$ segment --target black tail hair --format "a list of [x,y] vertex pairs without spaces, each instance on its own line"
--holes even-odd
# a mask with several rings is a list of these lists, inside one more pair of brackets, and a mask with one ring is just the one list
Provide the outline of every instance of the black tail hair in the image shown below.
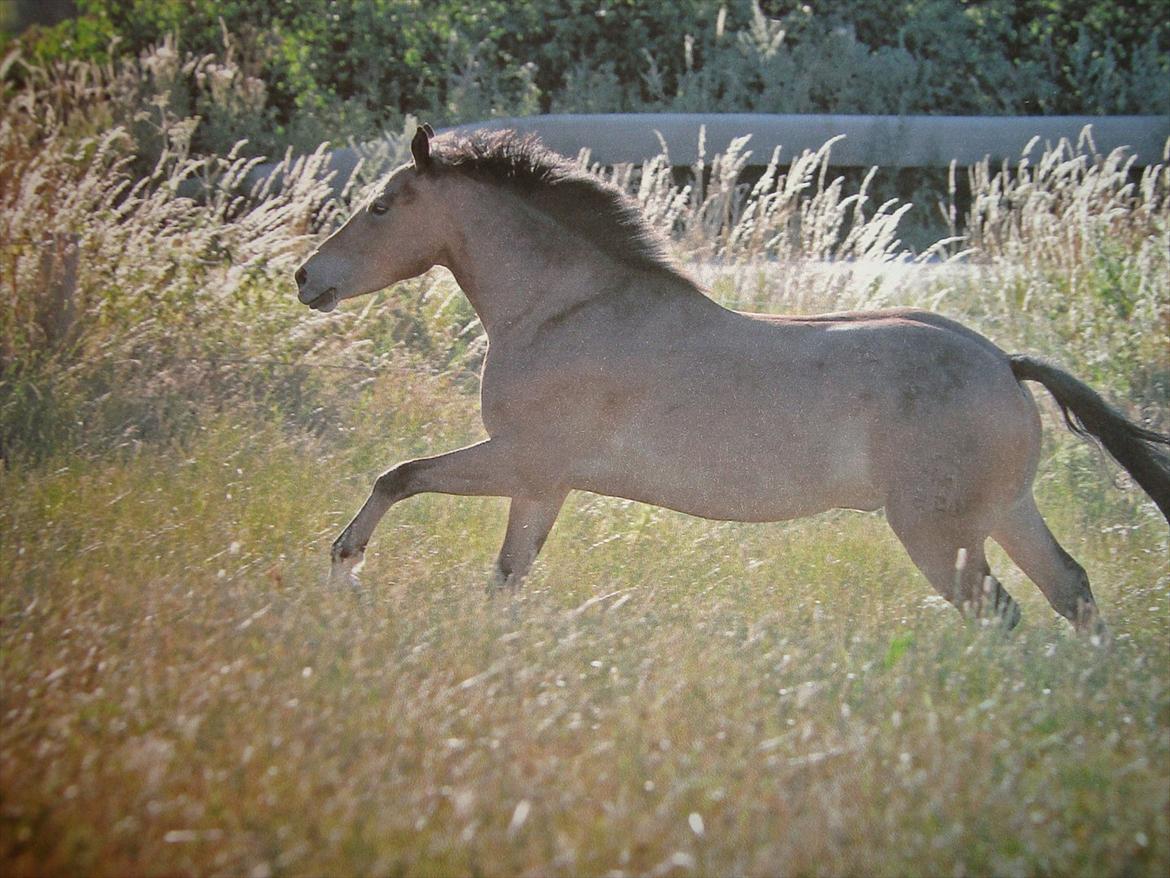
[[1144,428],[1132,422],[1105,401],[1096,391],[1067,372],[1042,359],[1023,355],[1009,356],[1010,368],[1017,379],[1038,382],[1048,390],[1059,405],[1069,429],[1083,437],[1095,437],[1146,492],[1170,523],[1170,459],[1162,448],[1170,446],[1170,437]]

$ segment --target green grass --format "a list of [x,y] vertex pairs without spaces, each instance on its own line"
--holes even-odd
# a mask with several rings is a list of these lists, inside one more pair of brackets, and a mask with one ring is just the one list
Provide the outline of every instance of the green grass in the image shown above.
[[[421,450],[449,448],[476,435],[474,398],[421,371],[378,380],[333,435],[313,439],[271,422],[213,418],[187,443],[123,456],[67,457],[0,475],[0,681],[0,858],[5,874],[437,875],[456,874],[1163,874],[1170,863],[1170,620],[1166,529],[1150,508],[1115,502],[1088,518],[1063,480],[1050,475],[1041,494],[1063,541],[1088,569],[1117,642],[1103,649],[1077,638],[1001,555],[995,566],[1024,607],[1025,623],[1012,635],[968,623],[934,597],[878,516],[840,513],[783,525],[722,525],[621,501],[574,495],[521,594],[488,601],[482,590],[503,529],[503,501],[421,496],[394,508],[374,539],[360,594],[325,585],[328,546],[382,466]],[[1100,494],[1117,494],[1102,473]]]

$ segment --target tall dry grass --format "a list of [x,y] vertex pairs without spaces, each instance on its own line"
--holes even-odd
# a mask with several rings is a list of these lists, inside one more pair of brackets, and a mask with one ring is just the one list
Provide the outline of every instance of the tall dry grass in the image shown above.
[[994,328],[1023,344],[1067,357],[1086,379],[1112,387],[1122,396],[1144,404],[1147,416],[1165,428],[1170,385],[1170,140],[1166,144],[1161,162],[1138,169],[1131,154],[1119,148],[1104,156],[1097,151],[1088,126],[1075,144],[1065,141],[1042,150],[1032,144],[1016,164],[993,169],[985,162],[969,170],[973,203],[965,228],[973,281],[995,295],[972,307],[992,318]]
[[[677,185],[668,151],[638,168],[629,166],[616,169],[609,175],[612,181],[634,193],[650,221],[673,234],[679,252],[705,280],[733,291],[728,298],[791,312],[801,312],[876,305],[865,291],[857,292],[848,272],[825,273],[818,270],[828,263],[865,262],[868,266],[915,261],[898,238],[898,222],[912,206],[891,201],[873,205],[869,190],[877,169],[866,175],[855,193],[846,194],[844,178],[830,176],[832,140],[816,151],[807,151],[782,161],[782,151],[777,147],[753,184],[743,182],[744,173],[753,157],[749,135],[733,140],[725,153],[706,158],[701,132],[698,161],[690,169],[690,183]],[[929,259],[934,251],[917,259]]]
[[[98,121],[128,114],[127,106],[104,112],[107,103],[135,102],[99,69],[78,66],[29,77],[20,90],[4,95],[6,110],[0,121],[0,286],[4,301],[0,323],[0,449],[6,459],[92,440],[106,448],[122,429],[130,440],[143,433],[167,436],[168,424],[221,377],[217,362],[254,359],[294,363],[323,342],[292,326],[289,314],[271,306],[281,300],[280,282],[317,232],[333,223],[345,208],[333,196],[324,172],[324,148],[306,157],[285,156],[274,177],[249,189],[243,184],[256,159],[190,155],[190,137],[199,119],[177,117],[163,104],[151,134],[160,142],[149,171],[136,175],[146,149],[131,127],[116,126],[99,133],[73,133],[91,101]],[[169,46],[142,62],[153,70],[173,61]],[[277,379],[303,383],[309,377],[295,373]]]
[[837,874],[1160,874],[1170,860],[1169,603],[1165,527],[1113,529],[1114,516],[1068,526],[1069,499],[1047,485],[1043,497],[1065,542],[1089,570],[1118,643],[1104,652],[1083,641],[1000,556],[992,564],[1024,607],[1025,623],[1013,637],[967,625],[922,582],[878,516],[841,515],[778,526],[719,525],[633,504],[577,495],[568,505],[533,576],[515,601],[484,601],[482,589],[503,528],[504,505],[479,499],[419,498],[394,509],[371,547],[362,595],[324,585],[328,544],[386,462],[459,444],[476,436],[474,405],[444,378],[389,369],[359,396],[344,439],[314,438],[226,413],[177,450],[153,445],[128,458],[58,458],[54,467],[3,476],[0,527],[3,712],[0,716],[0,858],[7,874],[379,875],[392,874],[582,875]]

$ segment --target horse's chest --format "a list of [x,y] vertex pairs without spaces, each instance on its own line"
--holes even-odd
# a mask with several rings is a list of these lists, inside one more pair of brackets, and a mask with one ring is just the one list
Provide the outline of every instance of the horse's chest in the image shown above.
[[490,436],[557,433],[582,434],[582,424],[595,423],[603,414],[605,393],[596,377],[583,371],[517,359],[512,361],[486,363],[481,384],[481,417]]

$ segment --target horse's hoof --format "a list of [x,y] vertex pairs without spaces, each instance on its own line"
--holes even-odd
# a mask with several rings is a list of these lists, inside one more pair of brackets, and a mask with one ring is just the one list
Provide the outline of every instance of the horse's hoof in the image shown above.
[[1079,601],[1074,622],[1074,626],[1078,634],[1088,639],[1093,646],[1109,646],[1112,642],[1112,636],[1110,630],[1102,618],[1095,604],[1087,601]]
[[489,599],[498,595],[515,593],[517,584],[514,576],[510,575],[505,575],[502,571],[496,570],[491,577],[486,585],[485,592]]
[[329,579],[331,585],[339,587],[360,588],[360,581],[357,575],[364,562],[364,554],[360,553],[349,557],[342,558],[335,555],[332,561]]

